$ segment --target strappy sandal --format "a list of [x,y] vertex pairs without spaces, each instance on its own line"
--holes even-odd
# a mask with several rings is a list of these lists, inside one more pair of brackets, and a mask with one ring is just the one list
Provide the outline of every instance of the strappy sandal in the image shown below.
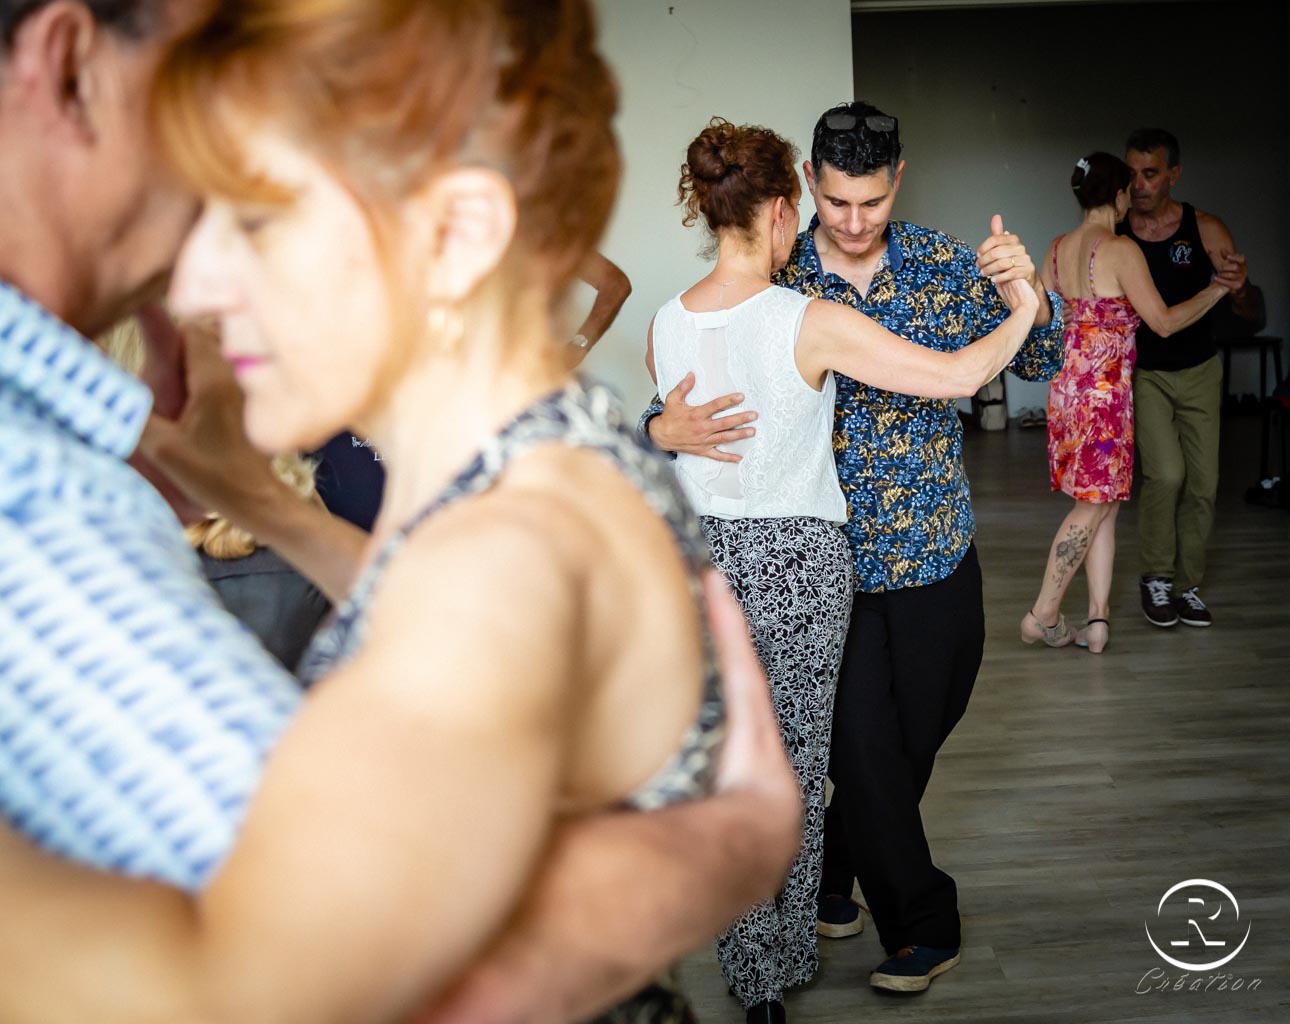
[[[1085,626],[1077,632],[1075,642],[1077,646],[1088,649],[1091,653],[1100,654],[1105,648],[1109,642],[1109,620],[1102,618],[1094,618],[1088,620]],[[1098,626],[1103,628],[1094,630]]]
[[1028,644],[1033,644],[1042,641],[1047,647],[1056,648],[1068,646],[1076,640],[1076,634],[1067,626],[1064,616],[1059,614],[1058,622],[1052,626],[1045,626],[1031,610],[1023,618],[1020,629],[1021,639]]

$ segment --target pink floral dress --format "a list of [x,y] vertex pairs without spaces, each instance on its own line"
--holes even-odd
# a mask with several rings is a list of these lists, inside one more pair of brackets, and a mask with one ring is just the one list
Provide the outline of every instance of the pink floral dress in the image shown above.
[[[1092,298],[1068,297],[1063,291],[1056,273],[1060,238],[1053,248],[1054,279],[1065,302],[1065,364],[1050,384],[1048,404],[1048,449],[1052,488],[1084,502],[1099,503],[1129,499],[1133,467],[1133,414],[1132,373],[1136,358],[1135,337],[1140,318],[1126,297]],[[1089,262],[1089,292],[1093,293],[1093,262],[1100,239],[1093,246]]]

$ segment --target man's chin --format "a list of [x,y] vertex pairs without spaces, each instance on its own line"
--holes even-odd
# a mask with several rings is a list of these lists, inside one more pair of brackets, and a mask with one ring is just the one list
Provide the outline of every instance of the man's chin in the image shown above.
[[847,239],[839,241],[835,240],[835,243],[840,251],[849,257],[858,258],[867,254],[872,248],[874,243],[873,239],[862,241]]

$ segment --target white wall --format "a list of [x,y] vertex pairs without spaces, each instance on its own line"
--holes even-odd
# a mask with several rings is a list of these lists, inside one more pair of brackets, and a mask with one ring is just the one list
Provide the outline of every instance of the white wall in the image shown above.
[[[654,391],[643,364],[646,327],[657,308],[708,271],[697,255],[703,241],[700,229],[683,229],[675,202],[679,171],[687,146],[711,116],[764,124],[809,150],[810,131],[821,111],[853,94],[850,0],[597,0],[603,49],[618,73],[622,106],[617,126],[627,165],[616,212],[602,248],[631,278],[634,291],[615,325],[587,359],[587,371],[615,386],[631,409],[642,408]],[[812,211],[808,194],[801,205],[804,223]],[[580,312],[589,297],[582,293],[574,297]]]
[[[952,232],[975,245],[986,235],[990,213],[1000,210],[1038,258],[1054,236],[1077,225],[1080,214],[1067,185],[1075,159],[1094,148],[1120,153],[1129,130],[1144,125],[1166,127],[1181,139],[1184,170],[1174,195],[1222,217],[1249,261],[1252,279],[1264,288],[1270,314],[1266,334],[1290,336],[1290,203],[1284,179],[1290,160],[1290,110],[1285,3],[1219,2],[1084,6],[1038,9],[856,14],[854,19],[855,91],[900,118],[908,168],[895,215]],[[1046,387],[1008,379],[1010,409],[1045,404]],[[1233,357],[1233,392],[1255,391],[1258,359],[1251,353]]]

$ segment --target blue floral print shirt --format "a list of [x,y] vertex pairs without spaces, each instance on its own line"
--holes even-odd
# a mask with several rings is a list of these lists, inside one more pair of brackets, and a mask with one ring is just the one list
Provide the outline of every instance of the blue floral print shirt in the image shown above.
[[[850,515],[844,528],[856,560],[858,591],[873,592],[932,584],[948,577],[959,565],[975,535],[975,523],[962,456],[962,431],[955,401],[915,398],[870,387],[838,373],[833,444],[840,482]],[[824,271],[814,242],[815,218],[798,237],[786,266],[776,274],[775,282],[809,296],[851,305],[898,335],[935,350],[955,351],[995,329],[1009,314],[993,285],[977,270],[975,250],[947,234],[905,222],[890,222],[887,246],[865,296],[842,277]],[[1022,379],[1040,381],[1053,378],[1063,363],[1062,298],[1049,291],[1052,319],[1033,330],[1008,369]]]

